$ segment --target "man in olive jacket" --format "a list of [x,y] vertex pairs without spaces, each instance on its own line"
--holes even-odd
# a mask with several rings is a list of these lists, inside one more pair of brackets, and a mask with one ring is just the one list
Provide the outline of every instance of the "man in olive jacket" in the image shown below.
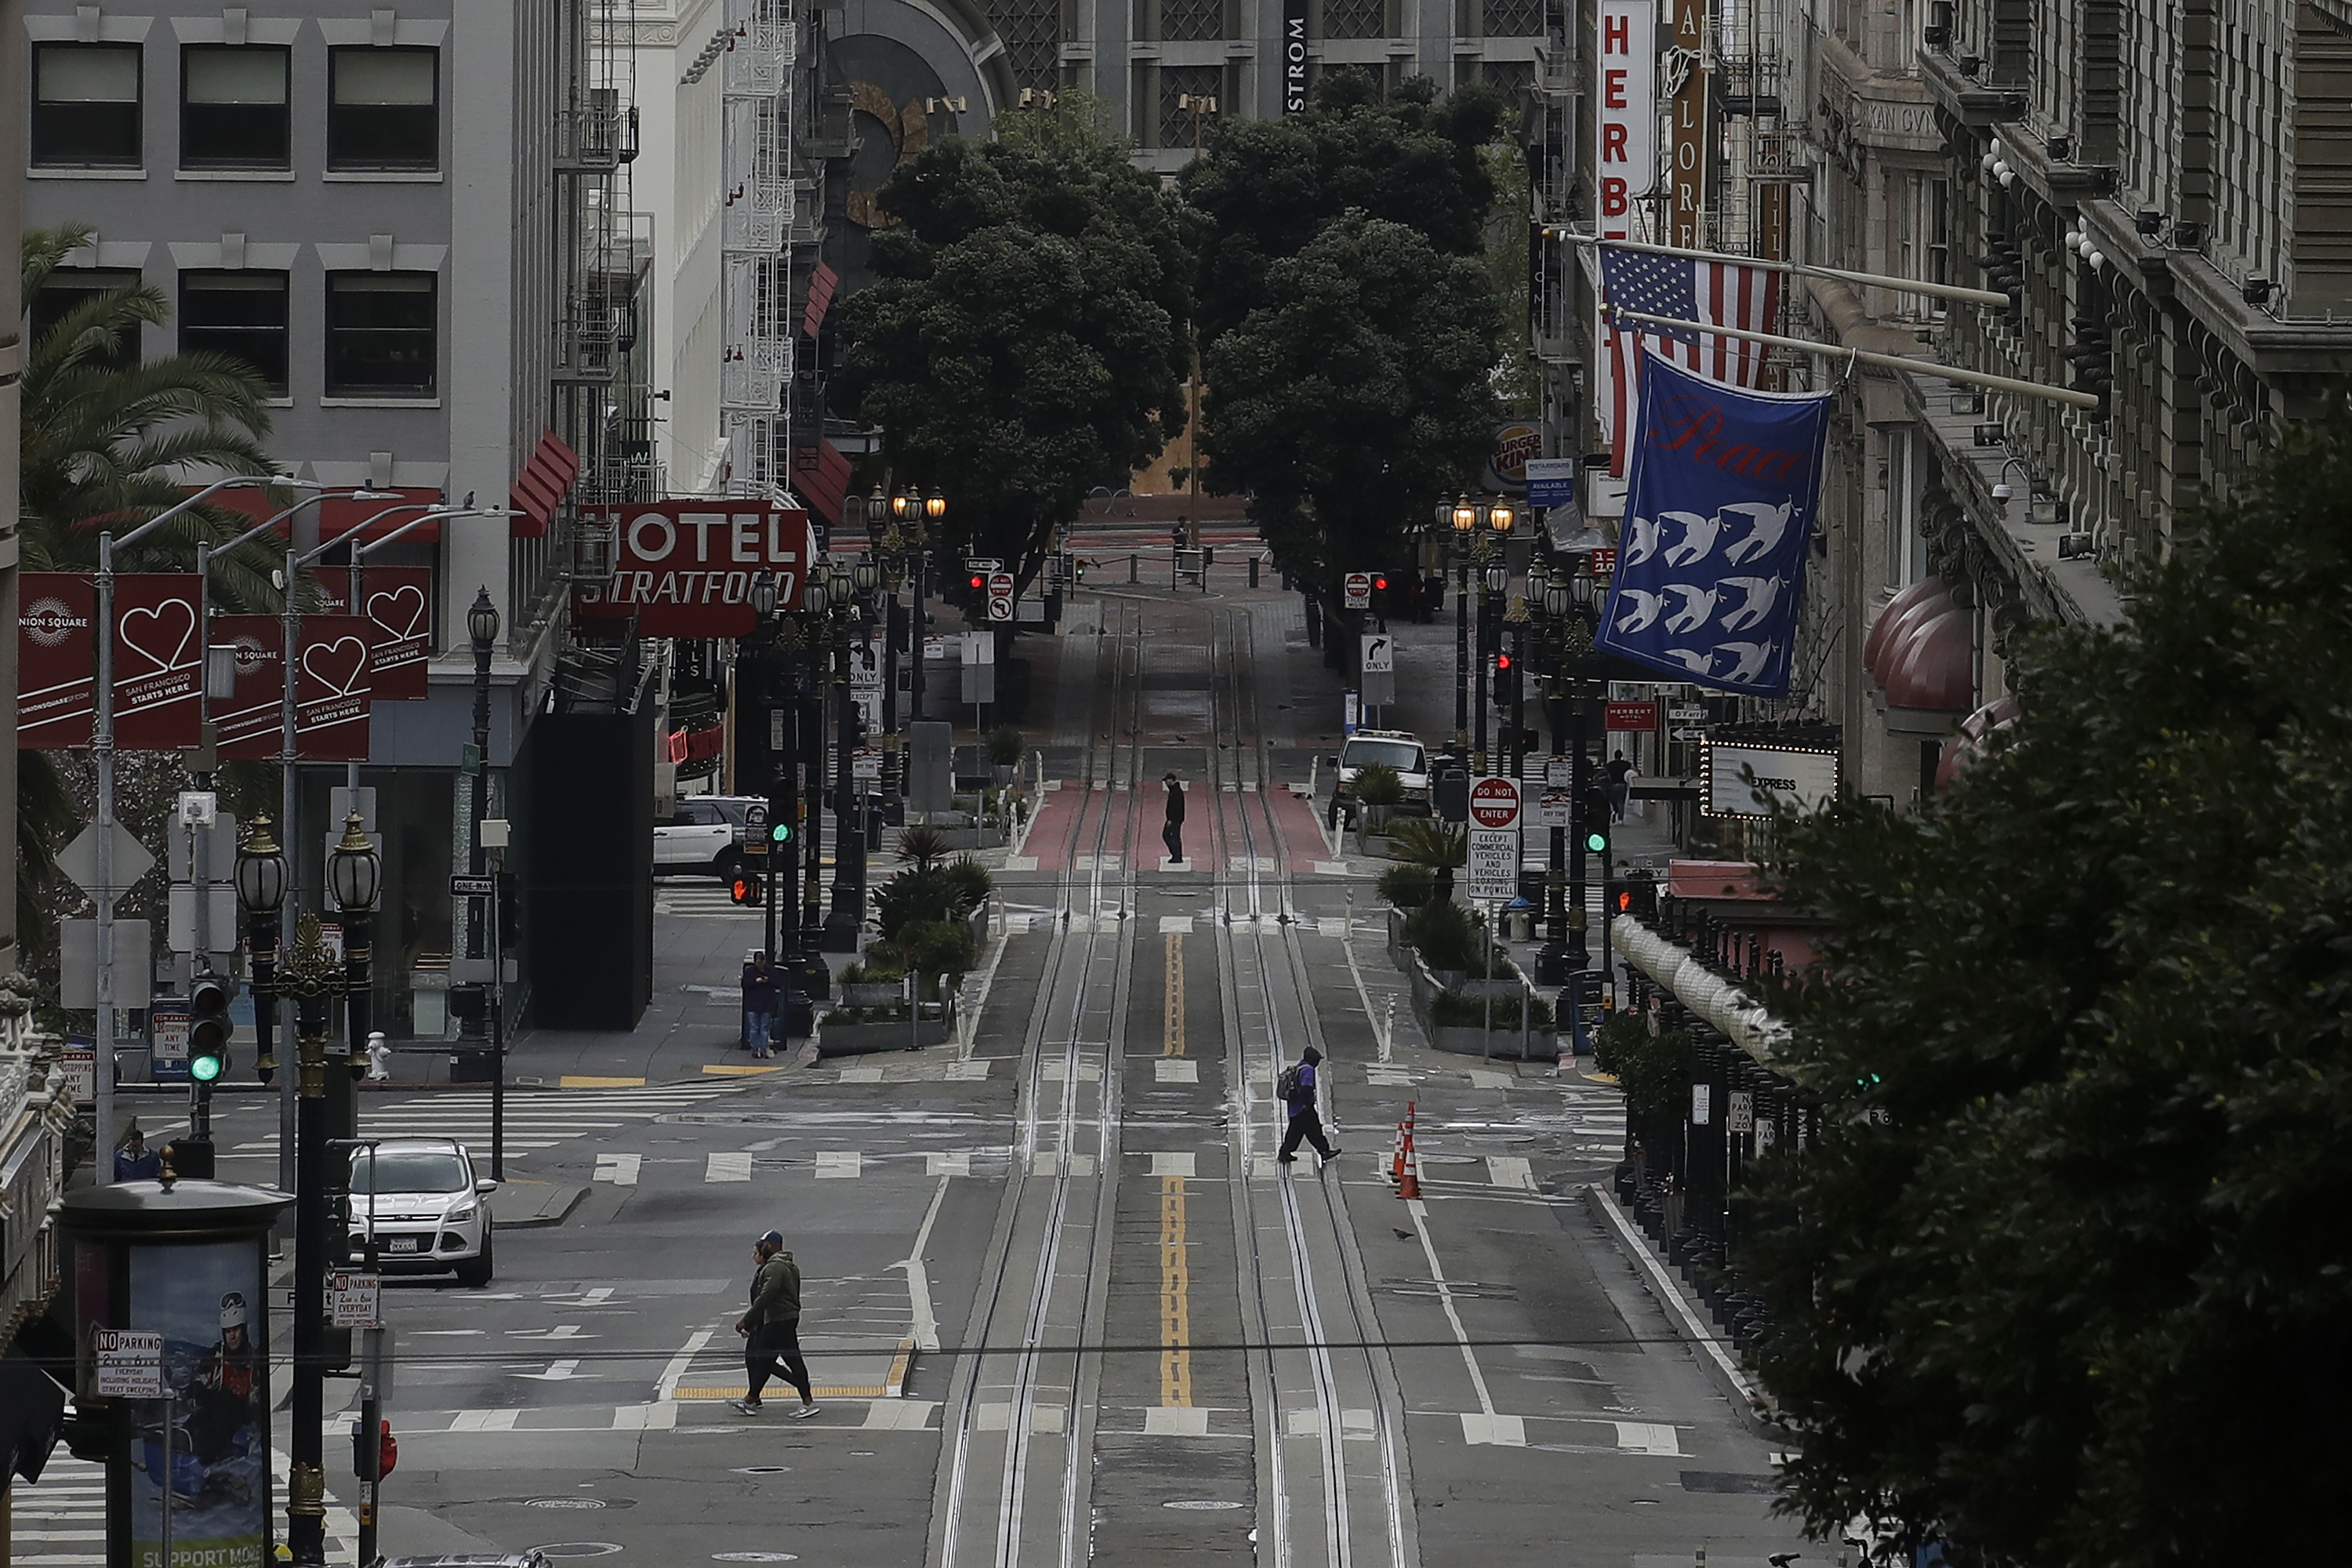
[[736,1325],[736,1331],[746,1339],[747,1395],[729,1404],[746,1415],[761,1413],[761,1393],[771,1375],[780,1375],[799,1393],[801,1403],[793,1417],[804,1420],[819,1413],[797,1336],[801,1311],[801,1274],[779,1231],[770,1230],[754,1244],[755,1273],[751,1285],[751,1305]]

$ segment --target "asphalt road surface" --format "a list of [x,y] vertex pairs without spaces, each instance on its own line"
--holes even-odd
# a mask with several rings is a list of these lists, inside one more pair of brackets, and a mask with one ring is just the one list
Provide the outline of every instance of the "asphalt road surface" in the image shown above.
[[[977,1568],[1205,1563],[1360,1568],[1411,1564],[1757,1564],[1771,1551],[1828,1556],[1769,1514],[1772,1442],[1748,1430],[1587,1194],[1622,1149],[1615,1090],[1549,1067],[1433,1053],[1402,1005],[1368,863],[1339,855],[1301,794],[1329,679],[1306,650],[1295,597],[1143,591],[1086,602],[1039,671],[1048,793],[1024,843],[997,858],[1000,911],[968,1039],[925,1050],[756,1071],[727,1046],[732,966],[757,921],[675,884],[661,896],[662,1005],[635,1037],[524,1041],[547,1069],[509,1100],[509,1191],[492,1209],[554,1222],[501,1228],[489,1285],[417,1278],[389,1285],[399,1467],[383,1489],[383,1547],[394,1554],[538,1548],[551,1558],[658,1565],[764,1562]],[[793,1422],[788,1390],[746,1418],[738,1335],[756,1236],[781,1228],[806,1279],[803,1332],[822,1414]],[[102,1563],[93,1469],[60,1457],[40,1484],[18,1491],[17,1562]],[[1325,1112],[1342,1155],[1278,1165],[1275,1074],[1309,1044],[1327,1056]],[[487,1146],[485,1096],[441,1089],[365,1098],[363,1133],[439,1130]],[[220,1112],[224,1177],[270,1181],[277,1163],[273,1107],[247,1098]],[[1412,1106],[1427,1180],[1420,1201],[1400,1201],[1385,1178],[1394,1126]],[[332,1561],[352,1560],[349,1445],[330,1434]],[[1163,773],[1187,780],[1186,861],[1163,855]]]

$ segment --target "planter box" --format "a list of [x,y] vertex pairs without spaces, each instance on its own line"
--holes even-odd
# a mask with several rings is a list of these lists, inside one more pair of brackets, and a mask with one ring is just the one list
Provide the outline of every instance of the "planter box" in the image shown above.
[[820,1058],[824,1058],[911,1049],[945,1044],[950,1037],[948,1023],[937,1018],[924,1018],[911,1029],[904,1019],[877,1024],[824,1024],[817,1038]]
[[[1488,1056],[1496,1060],[1520,1061],[1520,1033],[1515,1028],[1507,1031],[1499,1026],[1490,1034],[1477,1027],[1446,1026],[1429,1031],[1434,1049],[1474,1057]],[[1549,1028],[1533,1030],[1526,1037],[1528,1047],[1527,1060],[1556,1062],[1560,1054],[1556,1038]]]
[[899,982],[885,982],[841,983],[838,1002],[843,1007],[862,1006],[887,1006],[903,1000],[903,990]]
[[939,830],[943,845],[951,851],[1001,847],[1007,842],[1003,830],[993,827],[968,827],[944,828]]

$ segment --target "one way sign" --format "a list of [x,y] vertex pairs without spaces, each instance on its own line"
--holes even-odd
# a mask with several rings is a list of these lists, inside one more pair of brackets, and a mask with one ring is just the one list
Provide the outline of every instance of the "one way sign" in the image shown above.
[[1361,698],[1367,707],[1383,707],[1394,701],[1394,640],[1390,635],[1367,633],[1361,636],[1360,650]]

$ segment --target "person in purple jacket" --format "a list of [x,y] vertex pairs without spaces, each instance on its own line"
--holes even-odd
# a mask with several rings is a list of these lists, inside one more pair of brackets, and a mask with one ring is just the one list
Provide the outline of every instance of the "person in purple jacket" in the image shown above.
[[1312,1144],[1325,1162],[1336,1158],[1340,1152],[1329,1144],[1320,1121],[1317,1105],[1317,1067],[1323,1058],[1318,1050],[1310,1046],[1303,1051],[1301,1062],[1283,1070],[1276,1088],[1287,1105],[1288,1124],[1276,1158],[1279,1163],[1295,1163],[1296,1152],[1302,1141]]

